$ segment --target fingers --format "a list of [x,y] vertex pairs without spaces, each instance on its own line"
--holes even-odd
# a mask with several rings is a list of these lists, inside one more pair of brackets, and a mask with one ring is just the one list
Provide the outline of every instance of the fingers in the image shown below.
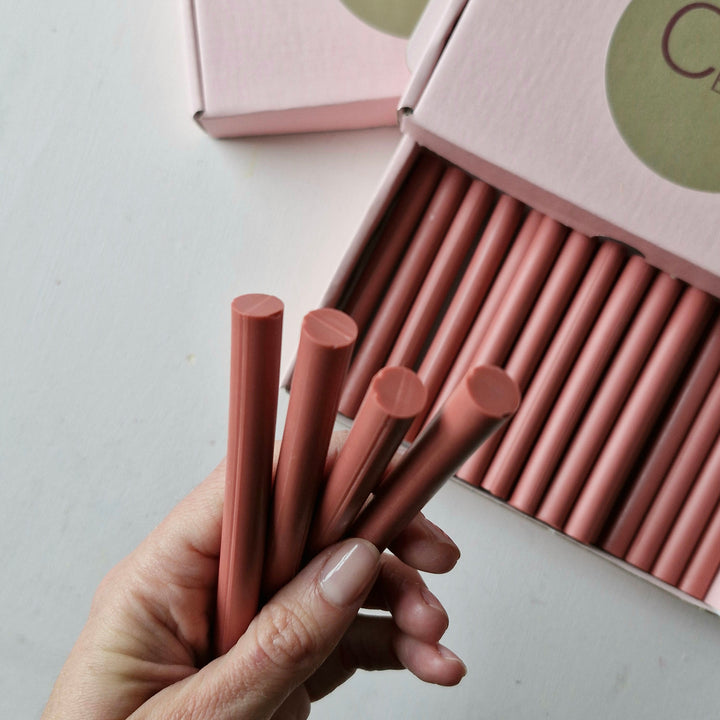
[[370,671],[406,668],[422,681],[445,686],[457,685],[468,670],[456,655],[438,643],[424,642],[399,631],[390,618],[359,616],[348,631],[340,644],[330,657],[305,685],[310,699],[314,701],[326,695],[348,679],[358,669]]
[[429,590],[419,573],[402,562],[392,555],[386,553],[382,557],[380,574],[365,603],[365,607],[390,611],[395,624],[400,631],[425,642],[437,643],[448,627],[448,615],[438,600]]
[[361,540],[349,540],[334,546],[323,552],[267,603],[234,647],[224,656],[209,664],[184,684],[173,705],[165,709],[169,718],[176,709],[184,708],[184,717],[200,720],[208,715],[194,715],[187,708],[202,708],[205,713],[210,706],[214,720],[234,720],[239,717],[266,718],[271,716],[286,700],[328,657],[349,627],[379,571],[379,553],[371,544]]
[[432,573],[446,573],[454,567],[460,556],[460,551],[453,541],[438,527],[423,515],[420,512],[391,545],[390,550],[407,564],[421,571]]

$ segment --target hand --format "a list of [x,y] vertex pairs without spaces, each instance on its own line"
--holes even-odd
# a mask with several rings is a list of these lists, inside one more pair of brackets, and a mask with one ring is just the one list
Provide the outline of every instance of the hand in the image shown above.
[[[370,670],[407,668],[424,681],[445,685],[457,684],[466,672],[461,660],[438,643],[449,622],[444,609],[430,593],[417,571],[446,572],[453,567],[460,553],[450,539],[420,515],[391,548],[395,554],[381,554],[365,540],[347,540],[323,551],[265,605],[243,636],[225,656],[211,659],[211,623],[217,580],[224,479],[224,462],[170,513],[143,543],[104,578],[93,600],[89,619],[59,676],[42,720],[94,720],[149,719],[228,720],[308,717],[311,701],[323,697],[361,668]],[[389,616],[357,615],[361,606],[389,611]]]

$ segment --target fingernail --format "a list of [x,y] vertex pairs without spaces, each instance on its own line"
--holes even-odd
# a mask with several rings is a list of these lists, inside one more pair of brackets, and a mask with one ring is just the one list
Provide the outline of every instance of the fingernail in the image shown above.
[[426,604],[430,607],[444,612],[444,609],[437,597],[432,594],[426,586],[421,589],[421,594]]
[[319,587],[322,594],[328,602],[339,607],[350,605],[355,601],[374,579],[378,568],[379,551],[370,543],[363,540],[352,540],[342,544],[332,556],[327,560],[320,576]]
[[463,670],[463,676],[467,674],[467,667],[463,661],[454,653],[446,647],[442,645],[438,644],[437,648],[439,655],[445,659],[453,661],[458,663],[462,666]]

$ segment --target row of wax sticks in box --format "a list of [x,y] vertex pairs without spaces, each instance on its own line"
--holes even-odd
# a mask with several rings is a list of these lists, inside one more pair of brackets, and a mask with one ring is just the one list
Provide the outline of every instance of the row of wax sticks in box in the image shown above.
[[446,400],[435,421],[429,424],[397,462],[391,462],[404,437],[426,402],[426,389],[413,371],[403,367],[383,368],[372,377],[349,434],[334,463],[327,455],[346,374],[359,330],[352,318],[337,309],[326,308],[310,312],[303,320],[284,429],[273,473],[273,454],[279,382],[283,304],[274,296],[251,294],[233,300],[228,445],[215,626],[215,651],[225,653],[245,631],[261,604],[298,572],[304,561],[345,536],[365,538],[382,550],[405,528],[445,480],[489,436],[517,409],[521,398],[517,384],[502,368],[476,365]]
[[696,597],[704,598],[720,567],[720,319],[715,298],[650,266],[642,257],[612,240],[585,237],[426,152],[419,154],[337,304],[358,322],[360,337],[341,398],[340,412],[354,418],[370,378],[383,365],[413,368],[427,389],[427,401],[405,437],[412,441],[473,365],[502,366],[520,387],[524,397],[516,416],[466,461],[457,476],[584,543],[596,545]]

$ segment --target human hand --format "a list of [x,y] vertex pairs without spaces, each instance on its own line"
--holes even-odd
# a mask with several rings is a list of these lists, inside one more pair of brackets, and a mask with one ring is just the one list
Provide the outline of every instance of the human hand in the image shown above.
[[[445,572],[453,567],[460,553],[449,538],[425,518],[418,516],[391,548],[395,554],[381,554],[365,540],[347,540],[323,551],[264,606],[240,640],[226,655],[212,660],[211,627],[217,582],[224,481],[224,462],[171,512],[143,543],[104,578],[93,600],[89,619],[59,676],[42,720],[108,720],[177,718],[227,720],[307,717],[311,702],[326,695],[360,668],[370,670],[407,668],[423,681],[445,685],[457,684],[466,672],[461,660],[438,643],[449,622],[443,607],[429,592],[418,571]],[[361,607],[385,610],[390,614],[381,617],[357,615]]]

